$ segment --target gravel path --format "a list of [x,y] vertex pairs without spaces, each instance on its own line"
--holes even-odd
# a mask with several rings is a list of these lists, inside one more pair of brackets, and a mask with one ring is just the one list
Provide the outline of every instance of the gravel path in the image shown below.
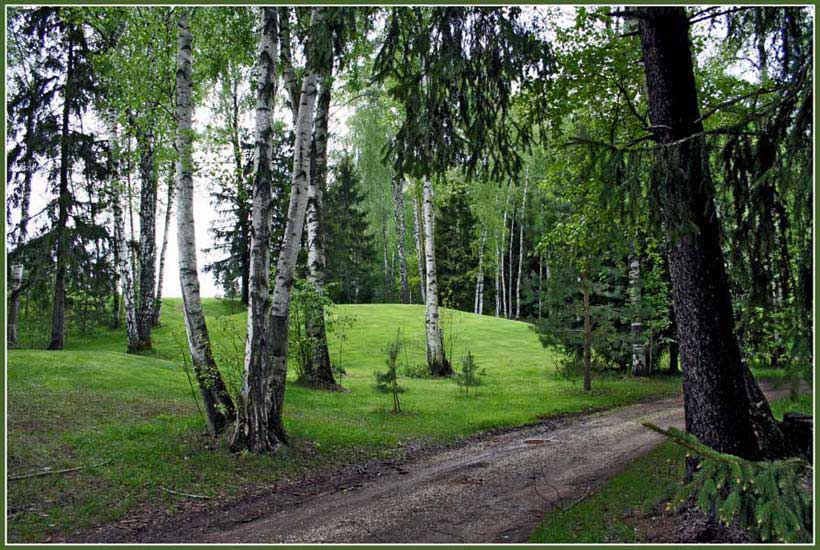
[[[98,533],[99,537],[110,541],[244,543],[523,543],[549,510],[573,504],[661,442],[663,437],[641,426],[644,421],[683,429],[683,408],[680,396],[554,421],[473,439],[449,449],[425,453],[400,464],[374,469],[360,466],[354,473],[308,484],[302,489],[270,493],[263,498],[241,503],[227,510],[200,515],[178,525],[156,525],[134,532]],[[770,399],[786,395],[786,390],[766,392]]]

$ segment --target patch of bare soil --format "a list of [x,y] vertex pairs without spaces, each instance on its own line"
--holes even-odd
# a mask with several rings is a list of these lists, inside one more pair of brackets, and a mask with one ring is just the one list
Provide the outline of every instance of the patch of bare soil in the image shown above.
[[636,529],[646,543],[710,544],[723,543],[746,543],[753,542],[748,531],[735,524],[726,526],[698,510],[693,502],[677,511],[669,511],[665,509],[667,502],[662,502],[649,513],[643,513],[637,512],[625,518],[625,522]]

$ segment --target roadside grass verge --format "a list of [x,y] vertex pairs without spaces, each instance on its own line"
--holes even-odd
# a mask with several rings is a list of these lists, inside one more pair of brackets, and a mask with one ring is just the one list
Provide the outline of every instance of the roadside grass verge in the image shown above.
[[[530,541],[536,543],[636,543],[645,542],[644,535],[626,519],[636,515],[645,515],[655,510],[660,503],[673,497],[684,477],[685,449],[669,441],[665,441],[643,456],[635,461],[580,503],[564,511],[556,510],[549,512],[542,523],[531,535]],[[786,398],[773,401],[771,405],[776,417],[781,418],[784,412],[794,411],[812,415],[812,398],[810,394],[802,394],[796,399]]]

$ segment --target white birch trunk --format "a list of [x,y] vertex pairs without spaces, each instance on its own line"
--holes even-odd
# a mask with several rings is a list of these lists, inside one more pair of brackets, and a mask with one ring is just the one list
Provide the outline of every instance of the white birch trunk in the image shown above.
[[234,406],[214,361],[207,327],[201,303],[197,264],[193,204],[193,125],[192,38],[187,13],[183,12],[180,17],[176,80],[176,113],[177,131],[175,141],[178,156],[176,166],[176,184],[178,192],[177,225],[180,282],[183,301],[183,310],[187,336],[193,369],[199,384],[205,406],[210,432],[220,433],[235,416]]
[[426,273],[427,286],[426,291],[426,334],[428,367],[433,375],[444,376],[451,374],[452,370],[445,356],[443,341],[443,335],[439,324],[438,293],[435,252],[434,234],[435,228],[432,184],[429,178],[425,178],[423,184],[423,203]]
[[118,269],[125,313],[127,344],[127,350],[130,354],[139,350],[139,337],[134,284],[132,277],[131,257],[125,227],[125,222],[122,204],[123,187],[119,177],[119,143],[115,116],[110,112],[107,117],[108,135],[112,168],[112,180],[111,187],[113,219],[114,223],[114,238],[119,249],[117,270]]
[[521,287],[522,269],[524,253],[524,225],[526,214],[526,200],[528,188],[528,168],[525,177],[525,182],[523,192],[519,228],[519,247],[518,268],[516,288],[516,311],[515,316],[516,320],[520,319],[521,305]]
[[[323,196],[326,185],[327,164],[328,131],[332,85],[332,56],[330,66],[326,67],[318,97],[311,148],[311,175],[308,188],[307,200],[306,226],[308,255],[307,262],[309,280],[319,292],[324,286],[326,263]],[[331,389],[336,387],[328,346],[323,306],[319,305],[316,311],[308,312],[305,321],[306,332],[314,344],[306,370],[306,382],[315,387]]]
[[499,265],[501,289],[501,310],[503,317],[508,318],[508,313],[507,300],[505,259],[506,249],[505,251],[507,224],[507,211],[509,199],[509,188],[505,203],[500,241],[500,260]]
[[481,315],[483,312],[483,305],[484,273],[484,250],[487,233],[486,227],[482,232],[478,254],[479,263],[476,284],[476,288],[474,309],[474,313]]
[[394,214],[397,231],[397,248],[399,259],[401,302],[404,304],[410,304],[410,290],[408,280],[408,271],[405,248],[406,233],[405,224],[405,214],[404,199],[403,180],[397,176],[393,179]]
[[252,222],[247,333],[242,386],[235,429],[230,444],[233,450],[249,449],[255,452],[272,452],[280,443],[280,435],[275,430],[278,425],[273,402],[275,383],[272,342],[269,338],[270,306],[270,262],[272,207],[272,153],[273,113],[276,84],[275,63],[277,55],[277,15],[276,8],[262,8],[262,21],[260,43],[257,61],[257,74]]
[[507,309],[507,318],[512,320],[513,316],[514,301],[513,300],[514,281],[513,274],[513,254],[514,246],[515,224],[515,216],[516,210],[514,206],[510,215],[510,234],[508,254],[509,254],[508,269],[508,286]]
[[[265,360],[273,360],[270,383],[272,389],[270,413],[268,418],[269,428],[282,440],[286,439],[282,418],[288,355],[288,333],[289,311],[296,262],[301,244],[307,204],[307,195],[310,178],[310,158],[311,136],[317,92],[317,75],[313,68],[313,60],[308,56],[303,77],[295,128],[295,138],[291,190],[286,224],[276,268],[270,318],[271,355]],[[310,37],[305,47],[310,56],[314,48],[311,42],[315,40],[324,16],[324,8],[312,8]]]
[[[632,374],[635,376],[643,376],[647,374],[645,351],[643,342],[642,323],[639,315],[636,313],[633,318],[631,325],[632,347]],[[629,289],[630,301],[633,307],[637,309],[640,302],[640,262],[637,254],[633,254],[630,258],[629,269]]]
[[413,228],[417,259],[419,280],[420,284],[420,294],[421,302],[426,304],[426,283],[424,261],[424,251],[423,238],[420,227],[422,224],[421,219],[422,215],[419,202],[414,195],[412,198],[413,215]]
[[159,326],[161,313],[162,301],[162,295],[164,280],[165,263],[167,250],[170,225],[172,217],[175,186],[173,170],[172,169],[168,181],[165,216],[163,234],[158,270],[156,291],[154,300],[153,319],[154,326]]

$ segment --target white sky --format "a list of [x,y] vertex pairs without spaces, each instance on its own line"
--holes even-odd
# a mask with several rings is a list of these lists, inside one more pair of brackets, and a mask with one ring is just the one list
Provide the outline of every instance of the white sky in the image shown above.
[[[220,258],[221,252],[205,253],[214,243],[209,230],[217,220],[217,214],[211,203],[211,182],[203,175],[204,169],[194,173],[194,205],[195,233],[201,297],[220,297],[223,290],[217,286],[211,274],[204,272],[204,266]],[[178,259],[176,219],[174,214],[170,223],[163,281],[163,297],[181,297],[181,289],[178,274]],[[352,112],[350,106],[334,104],[331,108],[332,117],[330,124],[331,140],[329,146],[331,153],[336,150],[346,134],[347,126],[346,121]],[[50,192],[46,174],[41,171],[34,177],[30,210],[33,215],[43,210],[49,202],[55,199],[55,195]],[[164,230],[166,191],[165,184],[161,180],[158,192],[158,207],[156,216],[157,268],[159,270],[159,256]],[[194,129],[201,136],[213,117],[212,111],[209,105],[201,105],[194,112]],[[135,198],[134,205],[135,237],[139,235],[139,180],[132,175]],[[200,140],[195,146],[195,158],[200,168],[204,158],[204,144]],[[290,119],[289,112],[285,113],[281,100],[277,105],[276,117],[288,123]],[[252,112],[248,112],[241,122],[247,130],[252,131]],[[39,218],[35,218],[29,224],[29,234],[34,235],[41,222]],[[7,229],[14,228],[19,219],[19,210],[15,209],[11,212],[11,223]],[[83,121],[86,127],[95,125],[94,117],[88,113]],[[130,235],[128,212],[124,211],[126,222],[126,232]],[[234,162],[227,153],[224,162]]]

